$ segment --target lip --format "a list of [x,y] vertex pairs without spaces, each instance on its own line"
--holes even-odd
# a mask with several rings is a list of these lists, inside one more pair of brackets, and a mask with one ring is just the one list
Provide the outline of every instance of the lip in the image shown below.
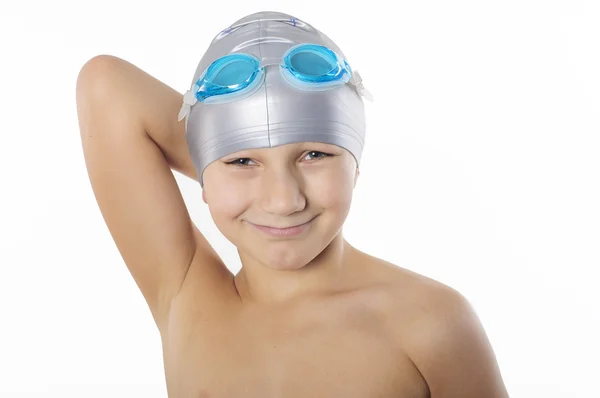
[[280,237],[289,237],[296,236],[302,233],[308,229],[312,223],[316,216],[307,222],[293,227],[285,228],[274,228],[255,224],[248,222],[257,229],[266,234],[271,236]]

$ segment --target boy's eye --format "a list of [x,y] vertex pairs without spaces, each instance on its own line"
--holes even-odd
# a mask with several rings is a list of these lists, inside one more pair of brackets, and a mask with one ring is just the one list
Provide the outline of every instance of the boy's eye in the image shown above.
[[[332,155],[323,152],[317,151],[311,151],[307,153],[307,157],[309,154],[314,160],[315,158],[318,159],[323,158]],[[322,155],[324,156],[316,156],[313,154]]]
[[250,160],[249,158],[239,158],[232,161],[226,163],[239,166],[243,166],[247,165],[247,161],[251,161]]

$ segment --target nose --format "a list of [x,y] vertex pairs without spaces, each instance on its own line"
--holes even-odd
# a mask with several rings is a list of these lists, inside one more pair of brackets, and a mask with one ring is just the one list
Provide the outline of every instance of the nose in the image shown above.
[[287,216],[304,209],[306,205],[306,199],[302,191],[302,182],[299,176],[295,175],[294,170],[287,170],[267,171],[263,176],[263,180],[260,203],[263,211],[280,216]]

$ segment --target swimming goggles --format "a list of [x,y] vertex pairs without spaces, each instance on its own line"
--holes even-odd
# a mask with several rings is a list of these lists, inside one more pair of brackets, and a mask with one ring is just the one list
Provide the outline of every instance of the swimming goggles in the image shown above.
[[344,84],[349,84],[362,96],[370,101],[374,100],[371,93],[365,89],[358,71],[353,71],[348,63],[337,55],[333,50],[321,45],[309,43],[301,43],[288,49],[281,60],[271,61],[262,61],[250,54],[244,53],[235,53],[226,55],[212,62],[195,83],[192,89],[187,91],[184,96],[184,102],[178,116],[179,122],[189,114],[192,105],[198,102],[206,104],[219,104],[241,100],[253,94],[261,87],[265,77],[265,67],[269,65],[279,65],[279,70],[285,81],[295,88],[301,90],[315,91],[328,90]]

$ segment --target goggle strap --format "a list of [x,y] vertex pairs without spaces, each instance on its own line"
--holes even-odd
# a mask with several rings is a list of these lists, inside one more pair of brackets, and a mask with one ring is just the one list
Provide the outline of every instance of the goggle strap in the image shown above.
[[198,101],[195,95],[195,92],[191,90],[187,90],[183,98],[183,104],[178,115],[178,121],[180,121],[186,117],[190,112],[192,106]]
[[294,18],[285,19],[277,18],[260,18],[262,19],[258,20],[249,21],[234,25],[230,26],[222,31],[223,32],[228,32],[234,29],[251,24],[252,23],[267,21],[288,22],[293,22],[295,27],[298,20]]
[[352,76],[349,82],[348,83],[353,86],[358,93],[363,97],[371,102],[373,102],[373,95],[364,87],[363,82],[358,70],[356,70],[352,72]]

